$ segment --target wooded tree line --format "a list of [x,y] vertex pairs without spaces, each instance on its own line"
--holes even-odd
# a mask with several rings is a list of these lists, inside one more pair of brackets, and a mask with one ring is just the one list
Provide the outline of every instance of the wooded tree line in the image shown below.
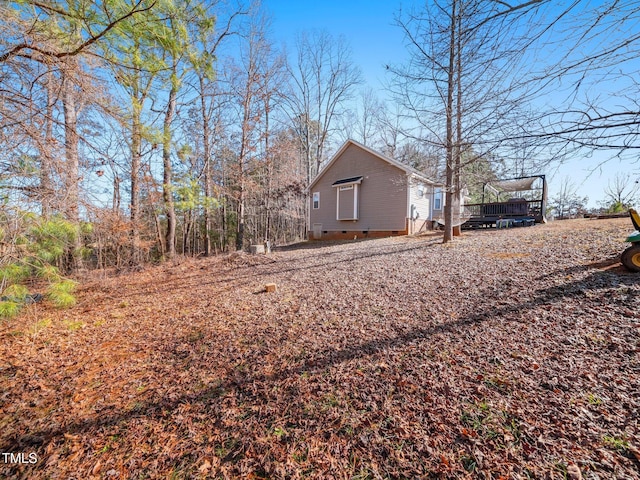
[[[94,264],[124,266],[178,254],[205,255],[268,240],[280,243],[303,239],[306,234],[306,186],[320,168],[342,107],[362,81],[345,43],[323,32],[302,33],[296,42],[297,57],[289,62],[269,38],[269,23],[258,4],[186,0],[30,1],[2,3],[0,10],[4,32],[0,52],[2,95],[0,111],[2,153],[1,188],[6,222],[27,212],[36,212],[45,218],[57,215],[76,225],[89,221],[93,227],[90,238],[77,237],[77,251],[84,242],[92,247]],[[84,260],[78,256],[72,263],[81,264]]]
[[[37,214],[41,219],[62,218],[77,228],[68,255],[59,257],[66,267],[125,267],[177,255],[207,255],[267,240],[282,243],[305,239],[308,203],[306,188],[335,146],[349,136],[445,181],[449,207],[462,187],[504,168],[515,175],[538,173],[539,160],[553,161],[581,149],[613,148],[620,154],[638,147],[637,77],[630,76],[637,55],[639,7],[622,1],[595,7],[542,0],[510,4],[505,2],[456,0],[431,1],[409,12],[399,12],[396,21],[407,37],[408,63],[388,66],[393,105],[382,103],[371,89],[363,89],[363,79],[345,41],[321,31],[300,32],[289,58],[273,42],[264,10],[258,5],[238,1],[170,0],[24,0],[0,3],[0,193],[3,209],[3,263],[18,254],[9,247]],[[617,102],[595,89],[598,81],[621,81],[625,102]]]

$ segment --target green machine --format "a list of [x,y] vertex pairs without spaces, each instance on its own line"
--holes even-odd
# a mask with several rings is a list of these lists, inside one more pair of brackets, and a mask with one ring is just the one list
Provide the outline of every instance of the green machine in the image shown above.
[[624,266],[631,271],[636,272],[640,272],[640,216],[635,209],[630,209],[629,212],[635,231],[628,236],[625,241],[632,244],[621,254],[621,261]]

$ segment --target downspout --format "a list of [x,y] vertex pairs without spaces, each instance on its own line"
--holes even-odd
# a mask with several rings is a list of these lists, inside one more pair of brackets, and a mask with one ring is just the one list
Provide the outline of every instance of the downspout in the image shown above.
[[412,235],[413,231],[413,222],[411,212],[411,173],[406,174],[407,181],[406,216],[407,233]]

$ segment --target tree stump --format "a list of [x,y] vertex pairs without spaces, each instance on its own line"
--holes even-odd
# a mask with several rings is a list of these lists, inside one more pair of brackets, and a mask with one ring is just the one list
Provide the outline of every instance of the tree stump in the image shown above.
[[257,254],[264,254],[265,252],[265,246],[261,244],[256,244],[258,245],[251,245],[250,248],[250,253],[254,255]]

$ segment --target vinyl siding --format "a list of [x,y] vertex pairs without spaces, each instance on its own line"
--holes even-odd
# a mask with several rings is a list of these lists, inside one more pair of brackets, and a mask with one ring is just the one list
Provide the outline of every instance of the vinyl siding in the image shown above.
[[[351,143],[339,158],[331,164],[312,188],[312,192],[320,192],[320,209],[310,209],[310,225],[322,224],[322,231],[401,231],[406,229],[407,201],[407,176],[405,172]],[[358,187],[358,220],[340,221],[336,219],[337,199],[337,187],[331,187],[334,182],[342,179],[363,176],[362,182]]]
[[[411,208],[411,205],[415,205],[415,211],[419,212],[418,220],[431,220],[432,217],[431,212],[431,201],[433,194],[433,187],[425,184],[416,179],[410,179],[410,203],[409,207]],[[421,184],[423,187],[423,194],[421,197],[418,193]]]

